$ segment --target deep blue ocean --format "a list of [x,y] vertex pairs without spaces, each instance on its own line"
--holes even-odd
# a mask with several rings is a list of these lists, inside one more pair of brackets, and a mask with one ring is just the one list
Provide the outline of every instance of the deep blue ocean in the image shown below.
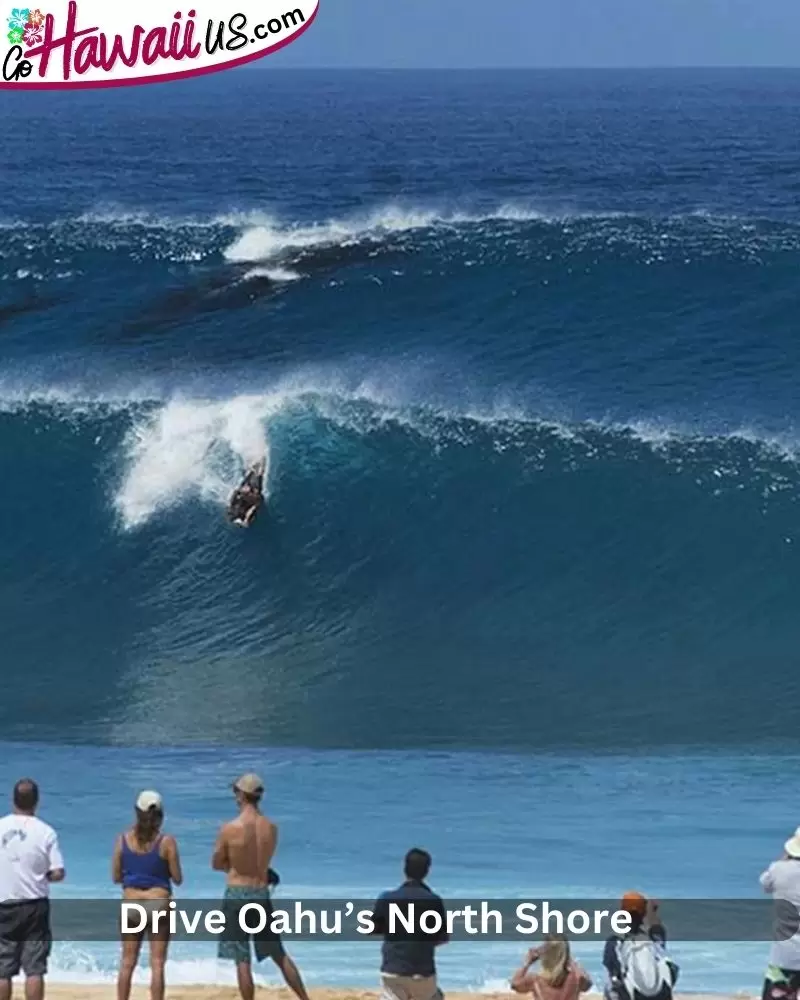
[[[433,885],[442,893],[615,895],[630,888],[672,896],[757,896],[757,877],[800,821],[789,775],[797,768],[800,625],[800,309],[800,72],[295,72],[258,68],[180,83],[107,92],[0,94],[6,122],[0,201],[0,670],[0,784],[32,771],[44,788],[43,814],[62,830],[70,877],[63,894],[109,893],[106,856],[140,786],[157,782],[188,859],[188,895],[218,891],[207,857],[237,769],[262,769],[283,838],[277,864],[288,892],[373,894],[398,881],[400,857],[416,841],[434,851]],[[758,989],[767,945],[685,947],[683,981],[687,989]],[[444,987],[501,984],[521,955],[516,945],[457,944],[441,956]],[[301,944],[292,949],[311,982],[374,983],[377,947]],[[231,530],[223,507],[248,460],[268,455],[268,504],[251,531]],[[115,947],[58,953],[59,976],[93,978],[111,971]],[[175,959],[173,980],[225,978],[206,945]],[[599,974],[598,948],[583,957]]]

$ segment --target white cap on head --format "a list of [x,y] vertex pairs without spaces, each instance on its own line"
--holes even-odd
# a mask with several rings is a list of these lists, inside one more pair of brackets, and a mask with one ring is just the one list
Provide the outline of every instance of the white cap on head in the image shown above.
[[136,809],[142,812],[146,812],[152,809],[163,810],[163,801],[161,796],[158,792],[151,790],[147,790],[140,793],[136,801]]

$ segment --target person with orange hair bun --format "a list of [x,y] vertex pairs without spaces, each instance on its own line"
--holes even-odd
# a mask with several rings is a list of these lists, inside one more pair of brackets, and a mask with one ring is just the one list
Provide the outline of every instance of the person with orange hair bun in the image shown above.
[[611,936],[606,942],[603,960],[609,979],[604,993],[606,1000],[672,1000],[672,992],[678,976],[678,966],[667,958],[666,949],[667,935],[658,913],[658,903],[635,891],[624,893],[618,908],[630,914],[631,926],[628,934]]

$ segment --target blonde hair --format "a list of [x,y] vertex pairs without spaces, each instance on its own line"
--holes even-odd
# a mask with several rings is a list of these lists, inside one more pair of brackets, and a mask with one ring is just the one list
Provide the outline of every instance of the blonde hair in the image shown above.
[[551,986],[558,987],[563,984],[568,974],[570,965],[570,950],[568,941],[565,937],[558,935],[547,935],[542,949],[540,962],[541,962],[539,975]]

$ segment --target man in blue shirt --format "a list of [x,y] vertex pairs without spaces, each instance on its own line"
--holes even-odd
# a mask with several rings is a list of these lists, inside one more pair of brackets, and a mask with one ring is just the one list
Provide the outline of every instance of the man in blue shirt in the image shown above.
[[[373,915],[375,933],[383,936],[381,975],[383,1000],[443,1000],[437,981],[434,954],[437,947],[447,942],[446,915],[443,901],[425,884],[431,865],[431,856],[426,851],[416,848],[406,854],[404,867],[405,881],[397,888],[382,894],[376,903]],[[414,919],[411,929],[407,931],[400,917],[408,921]],[[434,913],[421,921],[422,913]],[[433,929],[437,922],[435,914],[440,918],[438,929]]]

